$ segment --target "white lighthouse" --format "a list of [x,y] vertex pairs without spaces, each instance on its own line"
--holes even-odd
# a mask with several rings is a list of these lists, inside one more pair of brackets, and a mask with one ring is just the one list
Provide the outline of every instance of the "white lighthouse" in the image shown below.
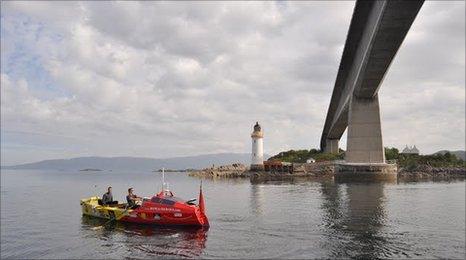
[[254,124],[254,129],[251,135],[252,141],[251,163],[250,169],[253,170],[263,170],[264,166],[263,165],[263,133],[260,125],[259,125],[257,121],[255,125]]

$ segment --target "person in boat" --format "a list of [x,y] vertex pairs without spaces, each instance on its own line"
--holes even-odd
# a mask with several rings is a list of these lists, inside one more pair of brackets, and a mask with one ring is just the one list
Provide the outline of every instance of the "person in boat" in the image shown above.
[[137,203],[137,202],[143,200],[141,199],[143,198],[139,197],[133,193],[133,188],[129,188],[128,191],[128,195],[126,197],[128,205],[128,207],[134,209],[138,207],[140,206]]
[[112,187],[108,187],[107,192],[103,194],[102,199],[102,204],[105,205],[118,204],[118,201],[114,201],[113,198],[112,191]]

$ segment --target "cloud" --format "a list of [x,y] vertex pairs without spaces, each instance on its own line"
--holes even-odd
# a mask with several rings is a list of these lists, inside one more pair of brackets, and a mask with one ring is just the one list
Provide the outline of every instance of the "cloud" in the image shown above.
[[[265,129],[265,152],[272,154],[285,149],[318,147],[321,133],[354,5],[350,2],[204,2],[200,3],[172,2],[16,2],[2,2],[1,29],[2,39],[2,105],[2,165],[44,159],[90,155],[163,157],[218,152],[248,152],[250,148],[250,132],[255,121],[260,121]],[[462,2],[426,2],[390,69],[381,89],[384,140],[386,145],[400,147],[414,142],[424,153],[442,149],[464,149],[464,15]],[[425,128],[422,135],[414,132],[420,127]],[[457,131],[451,133],[452,123]]]

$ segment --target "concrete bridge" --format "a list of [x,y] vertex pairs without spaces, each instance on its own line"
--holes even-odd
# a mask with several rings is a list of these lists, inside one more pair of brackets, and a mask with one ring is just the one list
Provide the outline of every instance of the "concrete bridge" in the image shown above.
[[385,164],[384,148],[382,138],[379,106],[378,91],[385,75],[422,5],[424,1],[395,1],[357,1],[351,21],[333,92],[321,139],[321,149],[326,152],[333,153],[338,152],[338,142],[348,126],[347,141],[347,150],[345,156],[345,161],[350,164]]

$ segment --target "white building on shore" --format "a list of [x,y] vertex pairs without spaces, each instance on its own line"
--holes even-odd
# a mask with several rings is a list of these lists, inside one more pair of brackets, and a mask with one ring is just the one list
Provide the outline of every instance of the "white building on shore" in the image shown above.
[[406,145],[404,149],[403,149],[401,153],[404,154],[412,154],[419,155],[419,151],[416,147],[415,144],[413,147],[409,147]]
[[252,141],[251,163],[250,169],[253,170],[262,170],[264,169],[263,160],[263,132],[260,125],[259,125],[257,121],[253,128],[253,131],[251,135]]

